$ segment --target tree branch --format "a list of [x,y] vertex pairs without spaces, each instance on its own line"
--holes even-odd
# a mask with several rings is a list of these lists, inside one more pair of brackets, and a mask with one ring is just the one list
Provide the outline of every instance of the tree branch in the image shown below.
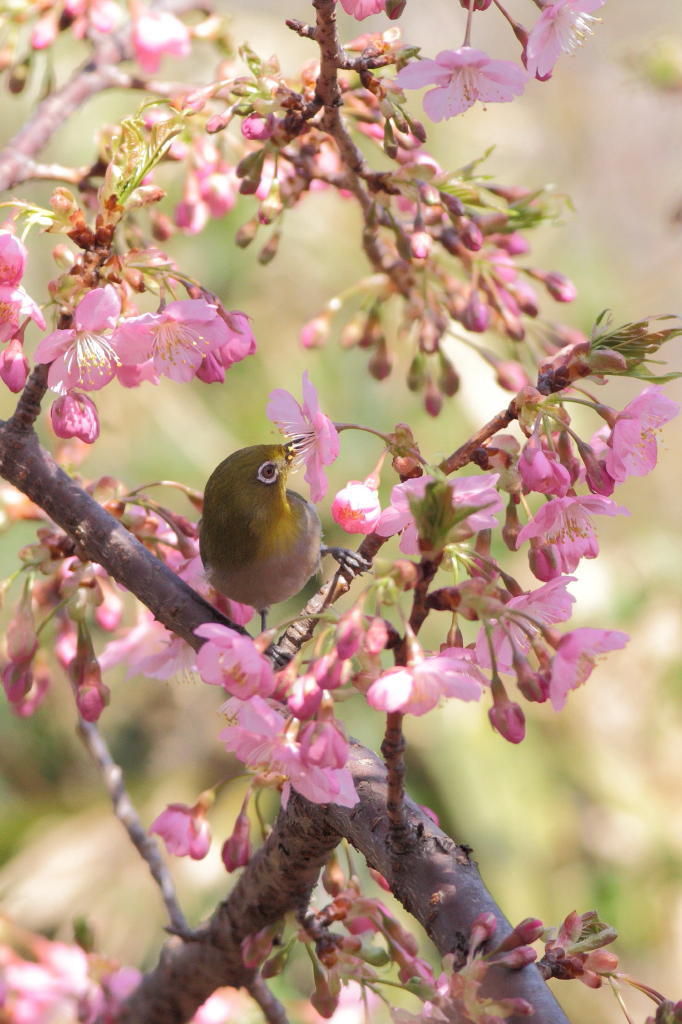
[[[243,966],[239,944],[247,935],[277,922],[285,911],[303,906],[327,857],[344,835],[387,880],[400,902],[422,924],[441,954],[454,953],[456,968],[464,964],[473,920],[483,911],[493,912],[499,924],[493,942],[497,945],[512,929],[486,889],[467,848],[454,843],[411,799],[404,801],[410,846],[399,859],[390,852],[386,814],[386,771],[376,755],[354,742],[349,763],[361,802],[351,809],[330,805],[314,805],[293,792],[286,809],[281,810],[270,836],[245,869],[234,889],[198,934],[198,942],[182,943],[174,938],[165,946],[159,965],[148,974],[128,1002],[121,1024],[183,1024],[217,986],[226,985],[251,987],[256,973]],[[536,1024],[569,1024],[534,964],[518,971],[491,966],[482,990],[491,997],[523,997],[534,1005]],[[511,1017],[508,1024],[520,1024],[520,1018]]]

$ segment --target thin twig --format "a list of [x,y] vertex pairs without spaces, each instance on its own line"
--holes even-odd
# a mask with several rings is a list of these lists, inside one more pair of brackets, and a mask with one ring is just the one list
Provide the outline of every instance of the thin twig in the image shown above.
[[288,1024],[288,1019],[284,1007],[269,989],[260,975],[257,975],[248,987],[249,993],[259,1006],[265,1018],[267,1024]]
[[186,937],[191,934],[191,930],[178,903],[172,879],[162,858],[157,844],[145,831],[124,784],[122,769],[113,759],[107,744],[96,723],[86,721],[79,716],[77,731],[86,748],[99,768],[116,816],[126,830],[130,839],[147,865],[151,874],[159,888],[169,916],[172,932]]

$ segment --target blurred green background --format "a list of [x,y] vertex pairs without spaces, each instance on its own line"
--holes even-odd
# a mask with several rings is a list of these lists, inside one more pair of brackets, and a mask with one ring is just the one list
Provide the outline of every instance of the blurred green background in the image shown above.
[[[682,561],[680,527],[682,520],[682,420],[666,426],[655,473],[621,487],[616,496],[633,514],[599,523],[602,557],[578,567],[576,624],[627,629],[633,639],[624,651],[612,654],[558,717],[547,705],[529,707],[527,741],[515,748],[492,734],[482,708],[454,703],[408,725],[411,794],[437,811],[446,830],[473,847],[485,880],[512,922],[530,914],[556,924],[570,911],[594,908],[621,933],[616,947],[624,969],[673,998],[682,998]],[[571,197],[576,212],[530,235],[534,265],[563,271],[574,279],[580,295],[572,306],[544,310],[587,331],[602,308],[611,307],[616,323],[656,313],[682,313],[682,228],[676,215],[682,201],[682,91],[656,92],[634,71],[630,58],[665,37],[682,42],[680,0],[611,0],[586,47],[560,62],[551,83],[530,83],[521,101],[472,111],[430,131],[434,154],[444,167],[457,167],[497,144],[487,167],[498,181],[537,187],[549,183]],[[334,345],[308,353],[298,347],[299,327],[358,274],[358,219],[351,205],[319,192],[287,216],[280,254],[266,269],[256,265],[256,249],[236,250],[233,231],[255,211],[249,198],[198,238],[177,236],[167,247],[179,264],[220,295],[227,307],[248,311],[259,345],[257,355],[230,370],[223,386],[164,384],[130,391],[110,386],[98,396],[103,434],[81,469],[90,478],[109,473],[133,486],[168,477],[201,489],[214,464],[236,447],[274,437],[264,411],[269,390],[281,386],[299,394],[301,372],[308,367],[329,415],[387,431],[400,419],[412,424],[426,454],[435,458],[452,450],[509,400],[461,344],[451,348],[464,382],[437,420],[429,420],[404,384],[405,361],[381,384],[365,373],[366,354]],[[95,771],[74,737],[74,715],[66,680],[56,676],[51,696],[34,719],[19,721],[0,703],[0,896],[3,911],[27,927],[70,939],[72,919],[83,914],[92,922],[103,950],[129,963],[153,964],[165,922],[157,893],[109,808]],[[112,674],[113,701],[101,722],[147,824],[170,801],[187,801],[232,770],[216,737],[220,726],[215,693],[193,681],[161,682]],[[286,72],[313,56],[312,47],[283,28],[283,17],[310,18],[309,4],[252,1],[218,5],[233,14],[235,40],[246,39],[264,58],[277,51]],[[136,109],[138,97],[110,92],[92,100],[58,131],[44,158],[88,163],[93,130]],[[443,46],[459,46],[464,15],[453,1],[411,2],[402,23],[404,37],[432,55]],[[229,886],[216,849],[204,863],[173,862],[173,871],[192,922],[208,912]],[[555,988],[574,1022],[621,1020],[620,1009],[607,989],[594,993],[573,982]],[[343,435],[342,456],[332,471],[330,494],[349,478],[363,478],[377,461],[379,441],[357,433]],[[512,35],[492,10],[472,42],[498,56],[515,56]],[[31,240],[30,290],[39,301],[53,268],[49,260],[52,238]],[[223,790],[212,818],[220,839],[230,832],[245,783]],[[0,573],[5,577],[16,567],[16,549],[34,534],[23,525],[0,538]],[[379,727],[356,702],[347,705],[347,725],[360,739],[376,747]],[[36,89],[4,103],[5,139],[9,139],[35,103]],[[609,404],[620,408],[641,389],[637,382],[617,382],[602,393]],[[634,1020],[643,1020],[651,1004],[626,992]],[[73,47],[57,56],[60,76],[82,55]],[[682,365],[682,345],[673,342],[665,354],[674,370]],[[46,201],[46,187],[24,186],[14,194]],[[330,543],[343,542],[328,517],[329,499],[322,508]],[[188,74],[205,75],[206,53],[187,63]],[[522,558],[509,556],[508,569],[524,574]],[[2,391],[0,416],[11,412],[11,398]],[[587,436],[600,424],[575,417]],[[385,27],[384,19],[372,18],[360,29]],[[358,34],[357,24],[341,17],[349,36]],[[678,381],[665,390],[682,401]]]

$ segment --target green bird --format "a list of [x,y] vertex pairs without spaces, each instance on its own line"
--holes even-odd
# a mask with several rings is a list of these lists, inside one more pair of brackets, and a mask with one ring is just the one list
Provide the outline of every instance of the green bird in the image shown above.
[[316,509],[299,494],[286,488],[287,478],[298,453],[296,440],[282,445],[256,445],[238,450],[221,462],[212,473],[205,487],[203,515],[199,529],[200,554],[209,582],[228,598],[255,607],[260,613],[264,630],[268,607],[297,594],[310,578],[320,570],[320,555],[331,554],[350,577],[369,568],[369,563],[355,552],[343,548],[327,547],[321,543],[321,524]]

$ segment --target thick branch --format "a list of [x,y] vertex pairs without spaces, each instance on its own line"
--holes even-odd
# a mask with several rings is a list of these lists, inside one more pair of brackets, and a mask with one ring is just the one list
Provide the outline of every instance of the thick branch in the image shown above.
[[[305,905],[320,868],[343,835],[384,875],[401,904],[422,924],[442,954],[454,953],[456,967],[464,964],[472,923],[479,913],[490,910],[498,919],[497,944],[511,928],[485,888],[467,848],[454,843],[413,801],[405,800],[410,846],[400,858],[395,858],[389,848],[386,812],[386,774],[380,759],[358,744],[353,744],[349,763],[361,802],[352,809],[329,805],[313,805],[293,792],[286,810],[282,810],[271,834],[243,873],[234,890],[199,933],[199,941],[184,944],[175,939],[168,943],[158,966],[144,980],[129,1002],[122,1024],[183,1024],[214,988],[223,985],[253,985],[253,978],[242,964],[239,945],[245,936],[277,921],[285,911]],[[523,997],[533,1004],[535,1024],[569,1024],[534,964],[519,971],[491,967],[483,991],[493,997]],[[521,1024],[514,1016],[508,1024]]]
[[212,621],[227,624],[243,633],[243,627],[234,625],[143,546],[123,525],[106,511],[57,465],[49,454],[41,447],[35,434],[16,427],[11,420],[0,425],[0,474],[42,508],[77,544],[79,553],[85,558],[102,565],[110,575],[141,600],[160,622],[196,648],[199,642],[193,631],[202,622]]

